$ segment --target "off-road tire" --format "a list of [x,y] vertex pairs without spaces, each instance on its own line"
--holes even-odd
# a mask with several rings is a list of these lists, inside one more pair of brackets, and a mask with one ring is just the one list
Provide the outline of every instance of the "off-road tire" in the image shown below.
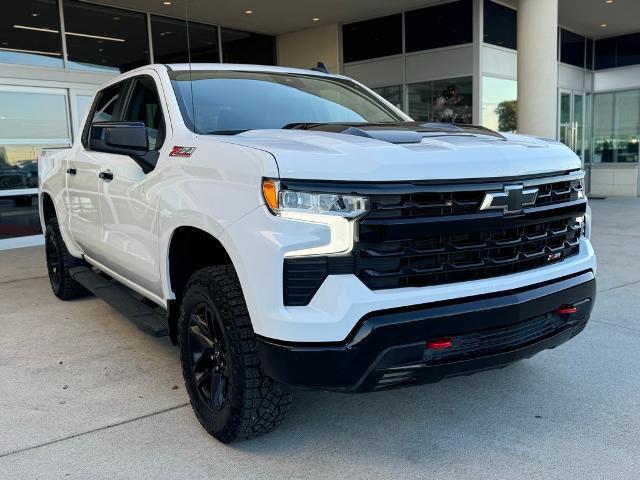
[[53,293],[59,298],[63,300],[69,300],[89,295],[91,293],[72,278],[70,274],[70,269],[79,266],[87,266],[83,260],[71,256],[67,248],[61,235],[57,218],[53,217],[47,223],[45,234],[45,248],[48,274]]
[[[210,267],[199,270],[192,275],[185,288],[178,327],[180,352],[183,374],[192,407],[198,419],[207,432],[220,441],[226,443],[248,439],[274,430],[283,420],[291,402],[291,396],[285,387],[267,376],[262,369],[257,354],[255,336],[237,274],[231,265]],[[199,386],[195,364],[200,362],[200,356],[194,361],[194,349],[199,350],[203,345],[193,337],[193,326],[197,324],[195,332],[200,332],[201,316],[199,321],[192,319],[203,305],[210,310],[221,328],[216,333],[223,338],[214,342],[224,353],[219,356],[228,359],[220,369],[228,373],[225,394],[219,397],[214,394],[213,380],[210,380],[210,397],[204,398],[202,380],[204,373],[198,378],[202,381]],[[213,398],[223,399],[216,409]]]

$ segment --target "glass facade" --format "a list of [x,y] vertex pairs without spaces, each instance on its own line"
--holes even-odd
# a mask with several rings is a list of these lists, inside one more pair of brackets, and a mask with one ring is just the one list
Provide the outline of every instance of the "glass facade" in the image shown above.
[[19,0],[21,1],[3,2],[0,18],[0,63],[11,63],[53,67],[63,67],[63,60],[58,9],[56,0]]
[[343,54],[345,63],[398,54],[402,54],[402,13],[349,24],[342,25],[342,34]]
[[586,37],[582,36],[570,31],[561,28],[559,32],[560,56],[560,62],[582,68],[586,67]]
[[[182,20],[151,15],[151,29],[154,59],[155,63],[189,63],[189,46],[191,50],[191,62],[198,62],[215,63],[219,62],[218,27],[189,21],[188,30],[186,21]],[[187,29],[189,33],[187,39]]]
[[454,123],[468,124],[472,123],[472,76],[423,82],[408,85],[408,111],[410,116],[417,121]]
[[372,90],[398,108],[402,110],[403,108],[403,89],[401,85],[395,85],[393,86],[389,86],[374,88]]
[[593,94],[593,154],[590,159],[594,163],[637,163],[639,156],[640,124],[640,90],[631,90],[607,93]]
[[482,125],[496,131],[509,132],[513,132],[517,130],[517,81],[515,80],[484,76],[482,82]]
[[65,38],[67,46],[67,55],[70,67],[75,69],[112,71],[117,73],[126,71],[150,63],[149,47],[147,27],[145,14],[85,3],[74,0],[64,0]]
[[221,33],[223,62],[228,63],[248,63],[266,65],[272,65],[276,63],[275,46],[275,38],[271,36],[226,28],[222,28]]
[[405,12],[405,39],[407,52],[413,52],[463,44],[472,43],[473,17],[472,0],[459,0],[412,11]]
[[[219,62],[220,58],[229,63],[276,64],[275,37],[189,21],[187,38],[187,22],[183,20],[99,5],[78,0],[21,0],[5,4],[0,19],[0,63],[17,64],[62,68],[66,66],[71,69],[118,73],[124,72],[152,62],[163,63],[181,63],[189,61],[188,46],[191,47],[191,62]],[[65,29],[66,59],[63,51],[61,33],[61,19],[58,2],[62,2]]]
[[606,38],[595,41],[595,70],[602,69],[620,67],[640,64],[640,32],[616,37]]
[[517,49],[517,10],[502,5],[490,0],[484,0],[484,42],[511,49]]

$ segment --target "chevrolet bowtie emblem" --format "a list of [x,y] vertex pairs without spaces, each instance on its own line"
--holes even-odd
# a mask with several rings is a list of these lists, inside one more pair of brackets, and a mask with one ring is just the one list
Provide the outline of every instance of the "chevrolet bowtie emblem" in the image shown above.
[[487,192],[480,206],[479,210],[501,210],[505,214],[516,214],[522,212],[523,207],[533,205],[536,200],[538,192],[538,188],[524,188],[523,185],[506,185],[503,191],[499,192]]

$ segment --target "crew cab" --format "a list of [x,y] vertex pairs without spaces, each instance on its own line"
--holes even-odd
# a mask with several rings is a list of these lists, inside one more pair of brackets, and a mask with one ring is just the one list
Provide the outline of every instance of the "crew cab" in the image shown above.
[[165,312],[162,321],[172,341],[179,346],[185,383],[195,414],[208,432],[225,443],[272,431],[284,417],[294,388],[363,392],[420,384],[505,366],[566,342],[586,326],[595,298],[596,257],[590,242],[590,215],[579,157],[559,142],[522,135],[497,133],[477,126],[417,122],[355,80],[319,71],[260,66],[217,64],[150,65],[123,74],[100,88],[84,121],[81,134],[70,149],[44,152],[39,161],[40,207],[50,281],[54,294],[64,300],[102,291],[95,282],[121,285],[143,305]]

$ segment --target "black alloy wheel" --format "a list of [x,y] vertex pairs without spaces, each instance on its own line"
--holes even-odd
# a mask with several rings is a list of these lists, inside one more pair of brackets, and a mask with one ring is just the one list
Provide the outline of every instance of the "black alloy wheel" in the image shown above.
[[229,368],[230,362],[227,344],[223,330],[221,318],[216,308],[203,302],[196,305],[193,309],[190,316],[188,347],[192,373],[197,385],[199,395],[206,405],[215,410],[220,410],[225,403],[229,386]]

